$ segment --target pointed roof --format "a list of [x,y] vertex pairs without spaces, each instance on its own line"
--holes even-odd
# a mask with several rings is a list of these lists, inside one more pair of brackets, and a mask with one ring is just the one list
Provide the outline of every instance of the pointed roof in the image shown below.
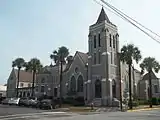
[[[85,65],[88,63],[88,55],[89,54],[85,53],[79,51],[76,51],[75,55],[73,56],[75,57],[77,54]],[[65,68],[64,72],[68,71],[71,66],[73,62],[71,64],[67,64],[66,69]],[[74,58],[72,59],[74,60]]]
[[106,20],[108,23],[111,23],[108,17],[103,8],[103,6],[100,13],[100,14],[96,23],[97,24],[98,24]]
[[[149,73],[146,73],[143,77],[142,81],[143,80],[149,80]],[[151,78],[154,79],[158,79],[156,75],[155,75],[153,71],[151,73]]]
[[88,63],[88,54],[86,53],[82,53],[84,52],[77,51],[78,54],[82,60],[85,65]]

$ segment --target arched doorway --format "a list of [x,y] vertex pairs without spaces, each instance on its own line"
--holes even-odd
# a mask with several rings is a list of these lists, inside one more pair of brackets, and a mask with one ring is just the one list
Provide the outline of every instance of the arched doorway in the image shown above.
[[79,92],[83,92],[83,77],[81,75],[78,77],[77,84],[78,88],[77,91]]
[[97,98],[101,98],[101,81],[99,79],[95,81],[95,97]]
[[112,83],[112,92],[113,98],[116,98],[116,82],[113,78]]
[[71,92],[75,92],[76,90],[76,80],[74,76],[71,77],[70,86],[70,90]]

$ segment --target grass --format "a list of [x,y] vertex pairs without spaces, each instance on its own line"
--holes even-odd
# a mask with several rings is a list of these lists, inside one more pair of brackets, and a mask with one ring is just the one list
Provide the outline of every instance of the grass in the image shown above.
[[81,106],[75,106],[77,107],[73,106],[66,104],[65,104],[61,106],[63,107],[61,108],[69,108],[69,112],[91,112],[96,110],[96,108],[93,109],[95,110],[91,110],[91,107]]

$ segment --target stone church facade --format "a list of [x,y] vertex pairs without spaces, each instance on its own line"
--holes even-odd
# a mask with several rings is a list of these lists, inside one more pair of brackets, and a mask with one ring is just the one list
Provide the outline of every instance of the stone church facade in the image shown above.
[[[72,60],[67,63],[63,65],[63,71],[62,90],[62,94],[64,98],[68,96],[84,97],[86,104],[93,102],[99,105],[111,105],[113,98],[119,99],[120,91],[120,82],[122,87],[122,97],[123,95],[123,91],[128,88],[128,72],[127,68],[129,68],[124,64],[120,63],[121,65],[121,69],[120,71],[118,59],[119,45],[119,36],[117,26],[110,21],[103,8],[100,13],[97,22],[89,27],[88,44],[88,53],[84,53],[77,51],[74,56]],[[55,97],[59,97],[60,86],[59,83],[60,66],[54,65],[56,66],[50,65],[52,66],[46,66],[41,73],[37,74],[35,86],[35,95],[38,97],[45,94],[46,95]],[[132,79],[133,83],[132,92],[137,93],[136,85],[140,79],[139,71],[135,72],[133,68],[132,70],[135,76],[139,76]],[[8,79],[8,85],[12,81]],[[121,79],[120,76],[120,72],[121,70]]]

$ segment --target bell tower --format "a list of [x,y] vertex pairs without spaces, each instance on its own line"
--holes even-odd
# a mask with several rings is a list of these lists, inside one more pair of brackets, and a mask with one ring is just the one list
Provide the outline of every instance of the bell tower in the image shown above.
[[117,96],[117,92],[116,81],[118,78],[118,72],[117,74],[118,69],[117,58],[117,54],[119,50],[119,37],[117,32],[117,28],[109,19],[102,6],[101,11],[99,15],[98,19],[95,24],[91,25],[89,28],[88,43],[89,47],[88,64],[88,100],[92,100],[97,99],[101,100],[103,105],[109,104],[110,101],[109,101],[105,103],[106,99],[115,97]]

